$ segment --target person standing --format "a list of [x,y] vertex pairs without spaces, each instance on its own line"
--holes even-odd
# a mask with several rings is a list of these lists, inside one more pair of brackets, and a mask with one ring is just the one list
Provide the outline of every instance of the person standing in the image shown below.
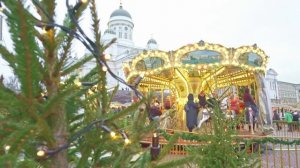
[[207,104],[206,100],[206,96],[204,92],[205,91],[201,91],[199,95],[198,96],[200,108],[205,108]]
[[277,128],[278,131],[282,129],[282,128],[279,122],[281,119],[280,120],[280,115],[278,111],[279,110],[274,110],[273,113],[273,123],[275,120]]
[[159,101],[155,100],[154,101],[152,105],[151,104],[150,110],[151,120],[157,123],[157,127],[159,127],[159,121],[160,117],[162,114],[160,105]]
[[258,116],[258,110],[256,105],[251,95],[250,94],[249,88],[246,88],[245,91],[243,98],[246,109],[247,107],[249,108],[250,106],[253,111],[254,111],[254,114],[255,120]]
[[239,114],[240,113],[239,110],[239,104],[240,100],[239,99],[236,95],[237,94],[233,94],[232,96],[231,94],[230,103],[230,110],[234,112],[234,116]]
[[194,98],[193,94],[190,93],[188,96],[188,101],[184,107],[184,109],[186,113],[186,124],[189,131],[190,132],[192,132],[193,128],[195,128],[197,125],[198,108],[198,105],[194,102]]
[[285,113],[285,121],[287,122],[288,126],[288,131],[291,132],[292,132],[292,128],[293,116],[292,114],[288,109]]

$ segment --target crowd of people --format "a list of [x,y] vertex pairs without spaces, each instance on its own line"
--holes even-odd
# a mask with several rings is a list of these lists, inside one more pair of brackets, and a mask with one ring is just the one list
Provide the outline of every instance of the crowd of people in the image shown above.
[[[250,92],[249,88],[245,87],[243,93],[240,97],[235,93],[230,93],[226,96],[220,100],[216,91],[210,94],[206,94],[203,90],[198,95],[198,101],[196,101],[193,94],[188,94],[188,100],[184,106],[184,110],[186,114],[186,123],[187,129],[191,132],[196,128],[201,128],[202,125],[209,120],[214,108],[217,107],[220,109],[227,119],[231,119],[238,118],[242,117],[249,127],[249,131],[253,128],[254,130],[259,115],[259,111],[254,99]],[[292,121],[299,121],[300,115],[299,111],[294,111],[290,109],[284,109],[278,110],[278,109],[273,111],[273,120],[285,120],[288,124],[289,131],[293,130]],[[162,105],[157,98],[154,98],[151,103],[149,108],[150,112],[150,120],[156,122],[158,128],[160,117],[162,114],[163,109],[169,109],[173,106],[169,98]],[[277,123],[277,129],[280,130],[281,126]],[[239,124],[236,129],[240,129]]]
[[[273,111],[273,121],[275,121],[276,122],[277,130],[282,130],[283,126],[277,121],[285,121],[288,125],[288,131],[290,132],[294,131],[292,130],[300,129],[299,125],[300,117],[300,111],[294,110],[291,108],[275,108]],[[294,123],[299,123],[297,124],[292,124]]]
[[[258,109],[254,100],[250,93],[249,89],[245,87],[244,93],[241,100],[236,93],[232,93],[227,96],[221,100],[218,100],[218,95],[214,92],[207,96],[204,91],[201,91],[198,96],[198,102],[195,102],[193,93],[188,95],[188,100],[184,107],[186,114],[186,125],[190,133],[195,128],[200,128],[204,122],[210,119],[210,114],[213,113],[213,107],[217,107],[225,114],[226,118],[234,118],[241,115],[245,110],[245,118],[248,123],[255,123],[259,114]],[[199,113],[202,115],[198,120]],[[249,129],[250,131],[250,126]]]

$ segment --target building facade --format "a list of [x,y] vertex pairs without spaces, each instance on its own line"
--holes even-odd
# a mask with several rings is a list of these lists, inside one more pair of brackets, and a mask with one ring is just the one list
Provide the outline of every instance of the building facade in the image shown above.
[[282,105],[295,106],[300,103],[300,84],[296,84],[280,81],[277,80],[278,73],[274,70],[273,69],[269,69],[266,74],[267,87],[268,87],[269,92],[272,104],[275,106],[278,105]]
[[3,38],[2,36],[3,34],[2,35],[3,29],[3,16],[0,12],[0,45]]
[[[108,24],[108,28],[105,30],[101,40],[104,45],[110,43],[112,39],[117,38],[116,42],[112,44],[109,48],[106,49],[105,53],[111,55],[111,59],[107,62],[113,72],[120,78],[125,79],[125,75],[123,71],[123,63],[132,60],[133,57],[137,55],[141,52],[145,50],[154,50],[158,49],[157,41],[152,38],[148,41],[145,47],[140,47],[135,45],[133,40],[134,30],[134,23],[130,14],[130,13],[123,8],[122,4],[120,4],[119,8],[112,12]],[[107,75],[107,84],[108,88],[114,87],[119,84],[119,90],[124,90],[128,88],[124,85],[119,82],[108,74]],[[90,62],[85,65],[82,71],[84,73],[88,71],[95,66],[95,62]]]

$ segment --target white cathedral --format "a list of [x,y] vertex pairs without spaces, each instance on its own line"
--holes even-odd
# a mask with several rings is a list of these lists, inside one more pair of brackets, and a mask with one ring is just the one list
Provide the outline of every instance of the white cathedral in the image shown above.
[[[134,45],[133,38],[133,34],[134,24],[131,16],[127,10],[123,9],[122,3],[119,8],[112,12],[108,24],[108,28],[104,32],[102,36],[101,43],[105,44],[109,43],[114,37],[118,40],[110,46],[105,52],[107,54],[111,54],[111,59],[107,62],[110,68],[116,75],[125,80],[125,76],[123,70],[123,63],[132,60],[133,57],[137,55],[144,50],[154,50],[158,49],[157,41],[152,38],[147,42],[146,47],[139,47]],[[127,88],[126,86],[120,83],[108,74],[107,75],[107,85],[109,89],[119,84],[119,90],[123,90]],[[83,69],[83,73],[89,70],[96,64],[90,61]]]

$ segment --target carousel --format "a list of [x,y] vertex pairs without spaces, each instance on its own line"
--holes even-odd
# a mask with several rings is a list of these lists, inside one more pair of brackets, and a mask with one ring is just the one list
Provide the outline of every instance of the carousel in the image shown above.
[[[253,95],[259,107],[260,115],[265,126],[272,124],[271,113],[271,105],[265,85],[264,77],[266,70],[266,66],[269,58],[262,49],[255,44],[251,46],[243,46],[236,48],[228,48],[218,44],[214,44],[201,41],[197,43],[186,45],[174,51],[146,50],[133,58],[131,62],[125,63],[123,67],[127,82],[137,86],[139,91],[145,94],[150,92],[154,92],[158,94],[163,107],[166,107],[166,102],[168,102],[168,106],[172,106],[176,108],[176,114],[174,114],[177,122],[172,124],[178,129],[185,129],[185,120],[184,106],[187,101],[187,96],[191,93],[196,97],[202,90],[206,93],[216,92],[220,95],[226,91],[239,92],[239,88],[247,86],[253,88]],[[135,81],[139,81],[138,85]]]

